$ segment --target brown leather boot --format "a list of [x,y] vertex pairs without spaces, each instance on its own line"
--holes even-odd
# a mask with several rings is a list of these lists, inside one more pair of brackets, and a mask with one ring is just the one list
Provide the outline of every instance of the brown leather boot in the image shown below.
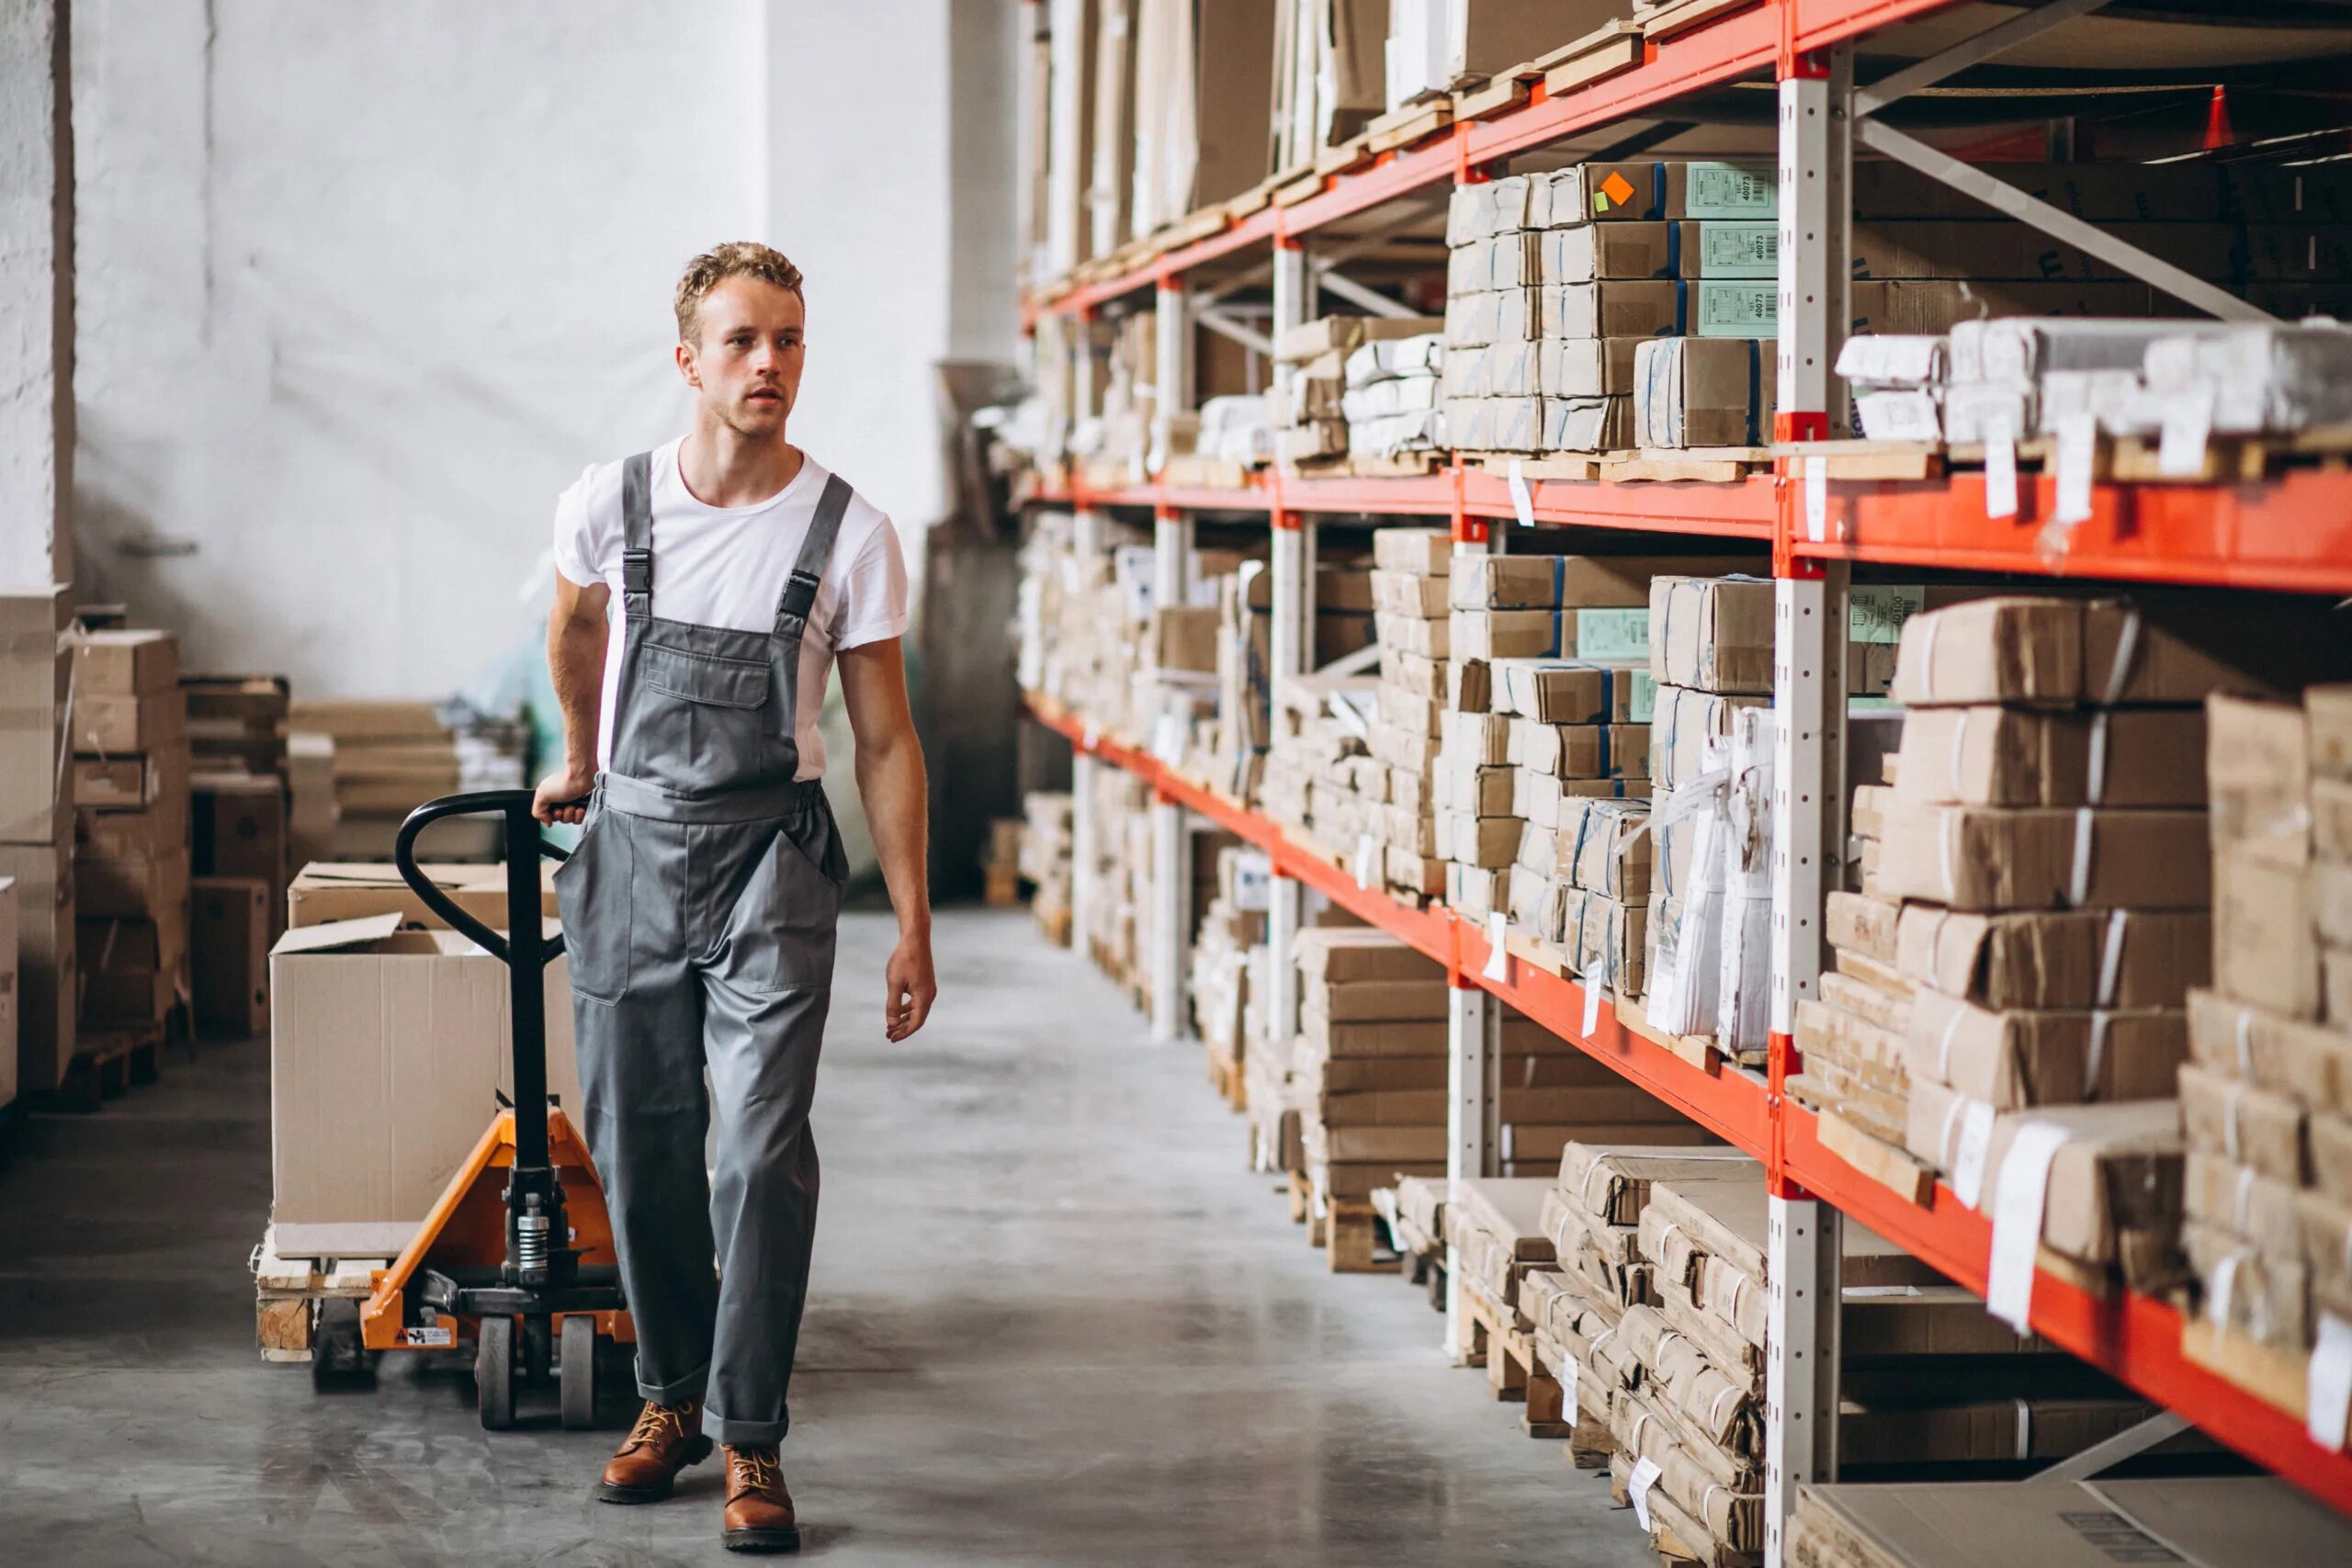
[[790,1552],[798,1551],[801,1542],[793,1504],[782,1476],[778,1450],[775,1447],[729,1446],[725,1449],[728,1469],[727,1500],[723,1518],[722,1544],[729,1551],[762,1552]]
[[606,1465],[594,1495],[602,1501],[622,1504],[640,1504],[659,1501],[670,1496],[678,1472],[708,1457],[713,1445],[699,1428],[699,1401],[667,1406],[649,1400],[628,1438]]

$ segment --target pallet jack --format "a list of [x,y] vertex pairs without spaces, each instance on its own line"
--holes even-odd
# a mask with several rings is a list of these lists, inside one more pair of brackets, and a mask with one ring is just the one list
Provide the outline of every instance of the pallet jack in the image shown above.
[[[471,1335],[481,1424],[492,1431],[514,1427],[517,1393],[557,1383],[562,1427],[577,1430],[595,1424],[599,1347],[635,1341],[619,1280],[608,1213],[585,1143],[547,1091],[543,969],[564,950],[562,935],[543,933],[538,858],[566,859],[568,852],[540,838],[530,790],[495,790],[443,796],[415,808],[398,830],[393,861],[413,891],[450,926],[506,964],[509,973],[514,1090],[402,1252],[388,1268],[372,1271],[368,1299],[323,1302],[313,1339],[314,1377],[322,1386],[346,1372],[368,1373],[386,1350],[454,1350]],[[467,911],[419,869],[413,846],[424,829],[446,818],[492,813],[504,817],[507,932],[503,937]]]

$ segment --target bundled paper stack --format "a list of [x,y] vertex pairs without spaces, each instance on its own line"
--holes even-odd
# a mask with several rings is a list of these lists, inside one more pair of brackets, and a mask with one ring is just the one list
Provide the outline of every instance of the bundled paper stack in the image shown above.
[[283,775],[288,769],[289,687],[286,677],[268,675],[187,676],[181,680],[187,704],[188,736],[196,767],[204,772],[239,772],[260,775]]
[[1149,1012],[1151,978],[1139,928],[1146,916],[1152,863],[1149,815],[1151,787],[1137,774],[1114,767],[1097,767],[1093,773],[1094,863],[1073,864],[1073,877],[1085,883],[1091,956],[1100,969],[1121,985],[1138,1010]]
[[[1775,333],[1776,206],[1774,173],[1769,165],[1668,162],[1589,164],[1456,188],[1449,209],[1445,389],[1446,431],[1456,448],[1508,453],[1614,451],[1635,444],[1637,394],[1657,446],[1750,445],[1770,429],[1770,355],[1758,343]],[[1647,355],[1645,378],[1635,363],[1648,340],[1668,340]]]
[[2119,1562],[2188,1562],[2203,1568],[2274,1568],[2279,1564],[2352,1561],[2352,1524],[2290,1483],[2267,1476],[2128,1478],[2101,1477],[2079,1482],[1955,1482],[1801,1486],[1785,1543],[1785,1561],[1794,1568],[2101,1568]]
[[61,779],[58,760],[63,750],[74,670],[67,585],[46,591],[0,593],[0,876],[14,880],[17,915],[9,959],[17,985],[17,1029],[12,1043],[0,1042],[0,1101],[52,1091],[60,1085],[74,1050],[78,984],[74,958],[74,850],[78,778]]
[[289,863],[295,866],[332,858],[334,836],[341,817],[334,792],[333,736],[318,731],[291,732],[287,739],[287,775],[289,802]]
[[1247,1020],[1252,999],[1249,958],[1264,942],[1272,867],[1264,852],[1238,846],[1220,847],[1216,862],[1216,896],[1210,900],[1192,946],[1189,991],[1195,1028],[1206,1050],[1211,1079],[1228,1101],[1238,1106],[1244,1103]]
[[[329,735],[333,739],[335,798],[340,814],[334,841],[336,857],[345,860],[389,860],[399,824],[414,807],[463,787],[464,773],[455,736],[428,702],[303,700],[290,705],[290,722],[298,728]],[[449,818],[430,829],[420,852],[440,861],[486,858],[496,852],[503,832],[503,823],[492,818]]]
[[[1838,372],[1857,383],[1857,411],[1868,437],[1989,445],[2042,436],[2164,438],[2177,444],[2179,472],[2192,476],[2205,471],[2208,435],[2281,435],[2352,419],[2352,333],[2334,322],[2244,324],[2156,319],[2012,316],[1954,322],[1948,334],[1858,335],[1841,348]],[[2190,225],[2135,225],[2157,236]]]
[[[2189,1064],[2179,1070],[2181,1113],[2188,1135],[2183,1245],[2202,1288],[2202,1313],[2187,1332],[2191,1352],[2233,1380],[2261,1387],[2265,1365],[2286,1370],[2270,1385],[2323,1389],[2329,1355],[2339,1371],[2352,1353],[2352,686],[2312,687],[2301,703],[2212,699],[2209,716],[2214,891],[2212,987],[2188,997]],[[2311,1419],[2344,1420],[2342,1399]]]
[[1761,1012],[1769,993],[1770,820],[1774,593],[1771,581],[1747,576],[1660,576],[1650,588],[1649,653],[1656,690],[1649,766],[1657,797],[1647,1004],[1653,1024],[1671,1033],[1713,1038],[1728,1055],[1755,1057],[1764,1046]]
[[1450,1184],[1445,1178],[1407,1177],[1396,1183],[1390,1208],[1392,1235],[1400,1252],[1421,1260],[1432,1258],[1444,1247]]
[[[1400,425],[1373,430],[1378,421],[1409,413],[1410,387],[1373,394],[1374,383],[1419,380],[1429,397],[1419,412],[1434,412],[1435,320],[1334,315],[1285,331],[1276,346],[1278,361],[1290,368],[1286,379],[1267,399],[1275,459],[1286,472],[1327,467],[1349,456],[1351,443],[1348,400],[1359,379],[1364,389],[1356,404],[1363,413],[1368,441],[1393,440],[1401,450],[1412,438]],[[1358,362],[1351,358],[1365,344],[1376,350]],[[1436,433],[1426,425],[1419,434],[1427,440]]]
[[1032,909],[1035,923],[1053,943],[1067,946],[1069,942],[1073,837],[1073,797],[1067,792],[1029,792],[1023,798],[1024,824],[1019,860],[1020,875],[1033,885]]
[[1202,402],[1195,449],[1200,456],[1245,468],[1268,463],[1275,456],[1275,434],[1268,396],[1256,393],[1234,393],[1209,397]]
[[[1272,586],[1270,570],[1263,560],[1243,560],[1217,581],[1220,622],[1216,650],[1218,715],[1211,776],[1241,800],[1257,802],[1276,733],[1295,737],[1297,721],[1276,717],[1272,658]],[[1371,576],[1358,563],[1336,560],[1318,564],[1315,587],[1315,645],[1309,660],[1317,669],[1366,646],[1374,637]],[[1304,777],[1294,768],[1289,780],[1294,792],[1304,787]],[[1312,710],[1316,694],[1310,691],[1303,700]]]
[[2136,1286],[2159,1282],[2170,1269],[2181,1167],[2173,1086],[2188,1047],[2185,989],[2200,979],[2211,882],[2203,778],[2178,760],[2204,750],[2206,694],[2250,681],[2241,667],[2200,648],[2163,619],[2124,601],[1996,597],[1918,615],[1905,628],[1894,694],[1909,707],[1894,784],[1876,802],[1881,838],[1872,876],[1880,897],[1905,902],[1895,930],[1897,967],[1915,986],[1902,1033],[1909,1152],[1950,1178],[1962,1201],[1995,1216],[1995,1311],[2021,1323],[2031,1281],[2030,1235],[2012,1251],[2018,1266],[2002,1272],[2004,1229],[2040,1224],[2042,1248],[2098,1280],[2118,1265]]
[[[1273,736],[1265,761],[1261,792],[1262,808],[1295,835],[1345,863],[1377,870],[1363,858],[1362,844],[1377,841],[1382,824],[1374,814],[1387,804],[1388,768],[1370,752],[1369,742],[1380,683],[1377,676],[1296,676],[1280,683],[1272,717]],[[1346,861],[1351,846],[1357,847],[1357,861]]]
[[1360,927],[1304,930],[1295,942],[1301,1000],[1300,1036],[1290,1063],[1291,1096],[1299,1114],[1305,1171],[1320,1201],[1361,1201],[1402,1175],[1443,1176],[1446,1146],[1447,986],[1442,966],[1384,931]]
[[81,993],[80,1019],[85,1032],[120,1030],[138,1033],[159,1029],[175,1005],[188,997],[191,804],[186,700],[180,689],[177,642],[172,634],[151,629],[85,632],[76,649],[72,728],[77,823],[74,879]]
[[1386,803],[1376,814],[1377,830],[1354,847],[1356,877],[1417,897],[1439,896],[1445,888],[1433,791],[1442,717],[1449,689],[1450,655],[1447,597],[1453,556],[1450,534],[1442,529],[1384,528],[1374,533],[1374,562],[1371,581],[1381,669],[1367,750],[1386,771]]
[[1429,321],[1419,333],[1396,339],[1367,341],[1351,352],[1345,365],[1346,390],[1340,402],[1347,425],[1347,450],[1352,468],[1380,473],[1401,461],[1409,472],[1425,471],[1427,456],[1448,448],[1440,397],[1443,344],[1440,322]]

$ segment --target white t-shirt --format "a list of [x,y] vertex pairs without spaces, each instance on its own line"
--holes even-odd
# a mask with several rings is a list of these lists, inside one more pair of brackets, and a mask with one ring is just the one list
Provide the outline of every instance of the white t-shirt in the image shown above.
[[[663,619],[757,631],[771,630],[783,590],[800,551],[830,473],[809,457],[783,491],[755,505],[721,509],[696,500],[678,469],[683,436],[652,452],[650,492],[653,557],[653,613]],[[836,651],[903,635],[909,619],[907,570],[890,519],[854,493],[844,513],[803,636],[797,708],[798,780],[821,777],[825,761],[818,721]],[[624,535],[621,497],[623,462],[592,465],[558,500],[554,522],[554,564],[567,580],[582,587],[603,582],[611,590],[614,618],[604,674],[598,764],[608,768],[627,622],[621,578]]]

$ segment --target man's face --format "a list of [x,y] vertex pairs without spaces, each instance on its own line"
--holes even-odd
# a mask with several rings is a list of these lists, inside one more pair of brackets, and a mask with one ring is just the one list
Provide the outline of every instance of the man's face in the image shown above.
[[804,303],[797,294],[755,278],[740,276],[723,279],[702,299],[698,343],[680,344],[676,355],[681,371],[716,417],[743,435],[756,437],[780,434],[797,393],[804,363]]

